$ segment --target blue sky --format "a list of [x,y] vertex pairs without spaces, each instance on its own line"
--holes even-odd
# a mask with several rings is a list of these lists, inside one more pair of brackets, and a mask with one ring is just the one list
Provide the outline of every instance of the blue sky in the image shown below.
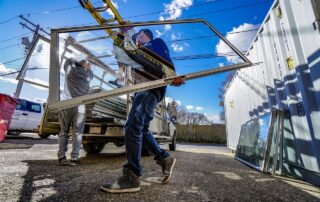
[[[257,29],[264,18],[273,1],[257,0],[168,0],[163,1],[125,0],[114,0],[122,17],[128,19],[132,22],[149,21],[149,20],[202,18],[208,21],[222,33],[234,32]],[[5,40],[16,36],[25,34],[31,38],[32,35],[29,30],[23,28],[19,23],[21,20],[15,17],[22,14],[36,24],[40,24],[43,28],[85,24],[95,24],[95,21],[87,11],[81,8],[72,8],[79,6],[78,0],[53,0],[49,1],[39,0],[30,0],[26,1],[16,0],[0,0],[0,7],[1,11],[0,19],[0,23],[9,19],[14,18],[8,22],[0,24],[1,33],[0,38],[0,74],[7,73],[20,68],[24,60],[19,60],[9,63],[3,65],[2,63],[23,57],[24,53],[23,47],[20,43],[21,39],[19,37],[9,40]],[[169,42],[171,41],[195,37],[207,36],[213,33],[204,26],[199,24],[195,24],[191,26],[183,25],[179,25],[168,27],[161,26],[151,27],[154,32],[154,35],[162,38],[166,41],[170,51],[171,56],[177,58],[184,56],[210,54],[223,53],[228,52],[228,48],[216,38],[199,39],[177,42]],[[190,111],[196,111],[208,114],[211,118],[215,120],[221,110],[219,106],[218,91],[222,81],[225,79],[226,73],[212,76],[190,81],[180,88],[169,87],[167,96],[180,101],[182,105],[187,106]],[[237,58],[231,57],[182,60],[174,60],[175,65],[179,74],[189,72],[207,69],[213,67],[238,62]],[[241,50],[246,50],[256,32],[253,31],[236,34],[228,34],[227,38],[232,42]],[[0,77],[0,93],[12,94],[15,90],[16,84],[14,81],[14,74],[9,76]],[[43,90],[37,89],[30,85],[25,85],[21,96],[33,99],[37,97],[46,97],[48,93]],[[42,66],[48,65],[48,61],[40,61]],[[96,31],[93,35],[101,35],[102,32]],[[41,75],[43,70],[38,70],[37,75]],[[100,2],[100,0],[92,0],[92,2]],[[57,10],[65,8],[70,8],[66,10]],[[40,63],[36,57],[34,61]]]

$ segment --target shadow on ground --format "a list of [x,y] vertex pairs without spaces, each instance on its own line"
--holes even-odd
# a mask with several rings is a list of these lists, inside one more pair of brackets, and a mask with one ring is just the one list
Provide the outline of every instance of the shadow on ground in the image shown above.
[[7,135],[5,140],[4,142],[0,144],[0,150],[11,149],[28,149],[37,144],[47,144],[51,145],[53,144],[57,144],[57,136],[51,136],[48,138],[41,138],[37,135],[33,134],[32,135],[26,134],[22,134],[20,135]]
[[83,165],[76,167],[64,167],[58,166],[56,160],[28,160],[24,161],[28,167],[27,174],[23,177],[24,181],[20,194],[20,201],[319,201],[319,199],[279,179],[254,171],[230,157],[224,155],[214,154],[206,154],[179,152],[172,152],[172,155],[177,158],[177,162],[172,181],[166,185],[149,182],[151,178],[160,175],[160,169],[154,162],[152,157],[146,157],[142,158],[142,162],[145,174],[142,178],[143,183],[141,192],[133,194],[110,194],[100,191],[100,186],[105,180],[110,181],[118,176],[121,172],[121,166],[125,161],[125,157],[124,153],[112,154],[102,154],[91,156],[86,156],[81,159]]

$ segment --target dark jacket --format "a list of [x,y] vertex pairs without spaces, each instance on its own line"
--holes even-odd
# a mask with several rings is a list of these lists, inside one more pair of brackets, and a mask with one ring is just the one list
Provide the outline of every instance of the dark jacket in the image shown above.
[[[170,55],[169,50],[167,46],[163,40],[159,38],[157,38],[144,45],[144,47],[154,52],[160,56],[168,62],[172,64],[172,61]],[[166,86],[158,88],[149,90],[151,92],[155,94],[160,102],[164,97],[166,92]],[[159,76],[158,80],[159,79],[163,78],[159,75]]]

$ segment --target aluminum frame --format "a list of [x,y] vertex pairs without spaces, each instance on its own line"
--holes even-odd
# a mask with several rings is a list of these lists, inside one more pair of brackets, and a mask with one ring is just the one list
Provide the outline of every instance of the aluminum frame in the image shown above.
[[38,86],[46,88],[48,88],[48,86],[34,82],[27,80],[25,80],[25,76],[27,68],[27,64],[28,64],[30,59],[32,56],[34,50],[40,39],[48,43],[50,43],[50,40],[47,38],[38,34],[37,33],[36,37],[33,42],[31,48],[26,57],[19,73],[15,79],[19,81],[16,88],[15,95],[16,97],[20,97],[20,94],[22,89],[23,83],[27,83]]
[[[140,91],[146,90],[168,85],[171,83],[174,78],[181,77],[185,80],[189,80],[234,70],[252,66],[251,61],[240,51],[232,44],[216,29],[204,19],[188,19],[184,20],[175,20],[157,21],[139,22],[121,25],[108,25],[86,26],[64,28],[52,29],[51,32],[50,59],[49,82],[48,110],[56,110],[68,108],[80,105],[81,104],[87,104],[111,97],[117,96]],[[234,51],[244,62],[239,64],[235,64],[222,67],[212,67],[211,69],[167,78],[157,80],[131,86],[127,86],[117,89],[78,97],[67,100],[60,101],[60,81],[59,77],[60,73],[59,54],[59,34],[80,31],[90,31],[108,29],[128,27],[157,25],[176,24],[187,24],[190,23],[202,23],[209,27],[212,31]]]

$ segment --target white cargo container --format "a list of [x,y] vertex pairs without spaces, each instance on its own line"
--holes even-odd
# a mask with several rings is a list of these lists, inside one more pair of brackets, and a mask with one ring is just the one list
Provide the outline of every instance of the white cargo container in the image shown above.
[[320,66],[320,0],[276,0],[272,6],[261,26],[247,53],[247,57],[254,63],[260,63],[259,65],[237,71],[228,88],[225,95],[225,104],[227,136],[228,149],[236,150],[238,145],[241,128],[246,122],[277,109],[284,109],[290,112],[294,135],[286,137],[286,141],[290,141],[292,145],[284,148],[283,164],[286,171],[292,174],[320,184]]

